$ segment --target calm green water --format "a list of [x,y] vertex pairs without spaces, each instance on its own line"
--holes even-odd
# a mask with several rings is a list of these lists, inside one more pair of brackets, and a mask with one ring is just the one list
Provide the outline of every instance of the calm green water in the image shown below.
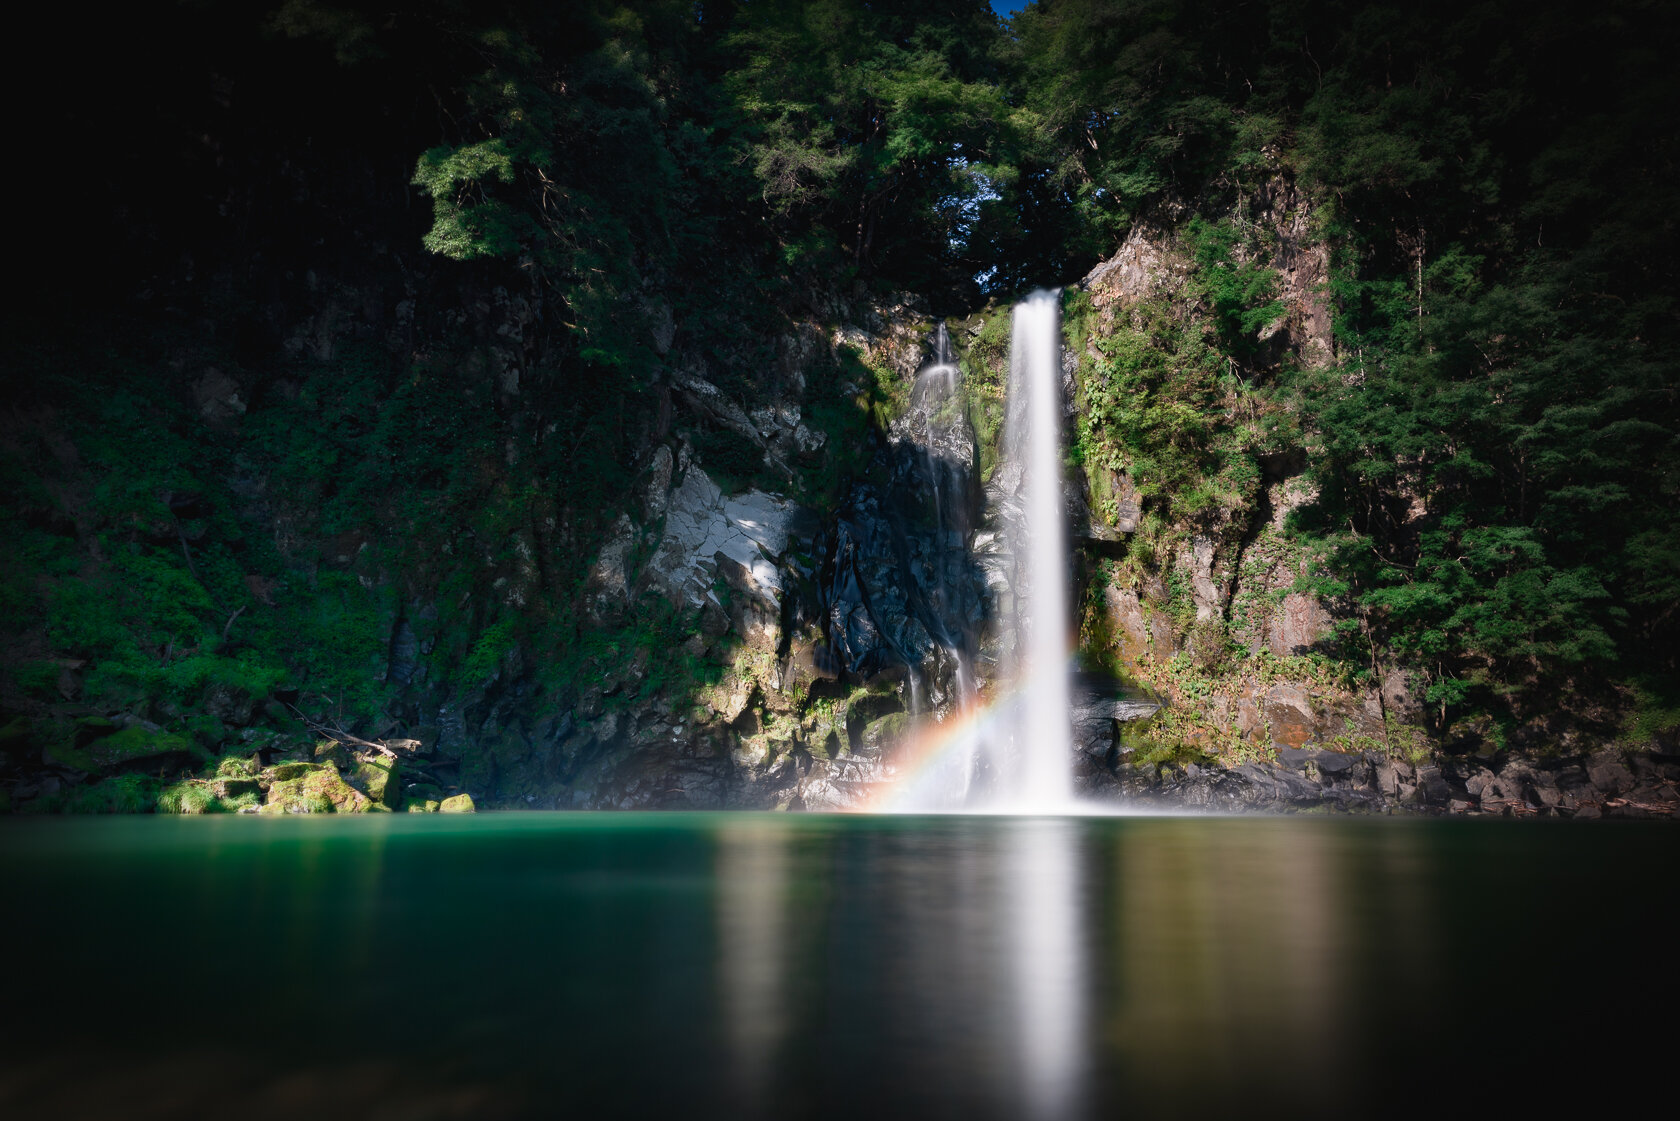
[[1412,1113],[1449,1097],[1508,1105],[1581,1087],[1582,1054],[1623,1046],[1647,1013],[1673,1018],[1677,829],[1663,825],[1269,818],[890,818],[781,815],[485,815],[469,817],[0,820],[7,981],[0,1069],[0,1114],[9,1117],[923,1116],[959,1118]]

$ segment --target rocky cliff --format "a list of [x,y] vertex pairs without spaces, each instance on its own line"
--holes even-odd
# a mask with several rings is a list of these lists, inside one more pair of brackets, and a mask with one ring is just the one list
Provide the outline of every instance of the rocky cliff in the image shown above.
[[[546,361],[548,303],[487,276],[453,288],[430,269],[393,259],[368,276],[308,272],[290,297],[244,313],[275,345],[241,350],[240,335],[203,320],[160,335],[146,392],[113,411],[72,388],[44,350],[42,400],[9,416],[3,436],[23,479],[15,521],[34,599],[18,598],[6,635],[4,769],[11,805],[44,808],[429,808],[464,793],[480,806],[559,808],[839,808],[857,804],[893,773],[894,751],[913,721],[948,718],[969,689],[983,704],[1007,661],[1013,572],[999,529],[1018,499],[1007,374],[1007,306],[951,321],[951,352],[916,297],[820,292],[757,346],[708,355],[656,290],[646,296],[646,346],[660,357],[649,384],[617,398],[557,377]],[[1093,796],[1225,808],[1670,812],[1675,777],[1665,756],[1560,755],[1556,763],[1432,761],[1405,674],[1382,664],[1355,675],[1338,644],[1357,621],[1323,589],[1291,518],[1314,499],[1307,442],[1275,384],[1283,368],[1322,368],[1335,356],[1327,293],[1330,266],[1308,198],[1279,172],[1219,213],[1164,205],[1064,297],[1068,515],[1075,558],[1082,663],[1073,712],[1082,787]],[[939,392],[918,374],[949,359]]]

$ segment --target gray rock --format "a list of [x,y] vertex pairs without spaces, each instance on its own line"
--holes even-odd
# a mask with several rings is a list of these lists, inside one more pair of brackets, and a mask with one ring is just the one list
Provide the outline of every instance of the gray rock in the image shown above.
[[755,490],[728,499],[701,469],[691,466],[678,487],[671,493],[665,513],[665,533],[644,574],[674,599],[701,608],[711,599],[712,580],[722,575],[735,590],[757,601],[771,615],[777,614],[785,583],[776,560],[787,551],[796,525],[806,520],[800,507],[785,499]]
[[247,411],[247,405],[242,398],[240,385],[217,367],[209,367],[193,386],[193,397],[200,414],[212,427],[228,428]]
[[642,500],[644,518],[649,525],[655,524],[664,517],[670,497],[670,486],[675,464],[674,457],[669,446],[661,444],[653,453],[645,470],[646,479],[643,485]]
[[1604,748],[1594,753],[1588,760],[1586,771],[1588,778],[1594,787],[1607,794],[1615,795],[1632,789],[1635,784],[1633,776],[1625,764],[1620,752],[1613,748]]
[[1220,616],[1224,607],[1224,595],[1214,579],[1214,570],[1216,562],[1216,545],[1210,538],[1198,535],[1192,538],[1190,548],[1180,553],[1179,564],[1190,573],[1192,597],[1195,606],[1197,621],[1205,621]]
[[1318,752],[1311,749],[1284,746],[1277,749],[1280,765],[1296,771],[1304,771],[1308,765],[1314,761]]
[[1114,746],[1116,724],[1146,719],[1160,710],[1160,704],[1150,699],[1129,693],[1118,682],[1092,674],[1078,674],[1070,684],[1070,713],[1074,744],[1077,749],[1102,757]]
[[632,596],[628,560],[637,538],[636,528],[627,515],[621,514],[611,530],[590,571],[587,584],[589,591],[591,607],[598,616],[613,607],[627,604]]
[[1429,765],[1419,769],[1416,793],[1419,801],[1426,805],[1446,806],[1453,797],[1453,788],[1437,766]]
[[814,430],[808,427],[804,423],[800,423],[794,429],[792,435],[794,445],[801,454],[810,455],[819,451],[827,444],[827,434],[819,430]]
[[1353,771],[1360,758],[1354,755],[1322,750],[1314,753],[1314,760],[1321,774],[1327,776],[1346,776]]
[[1266,641],[1272,655],[1282,657],[1305,653],[1329,634],[1332,622],[1330,615],[1316,597],[1300,593],[1287,594],[1268,624]]

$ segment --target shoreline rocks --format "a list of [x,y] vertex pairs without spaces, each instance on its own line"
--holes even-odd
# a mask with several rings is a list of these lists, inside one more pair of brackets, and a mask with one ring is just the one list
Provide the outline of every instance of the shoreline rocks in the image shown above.
[[1278,762],[1155,764],[1134,764],[1123,758],[1107,766],[1089,760],[1077,783],[1083,796],[1128,803],[1136,808],[1234,813],[1290,813],[1311,812],[1526,817],[1680,819],[1680,757],[1658,751],[1628,751],[1609,745],[1583,756],[1432,757],[1418,764],[1374,752],[1345,753],[1322,749],[1280,749]]

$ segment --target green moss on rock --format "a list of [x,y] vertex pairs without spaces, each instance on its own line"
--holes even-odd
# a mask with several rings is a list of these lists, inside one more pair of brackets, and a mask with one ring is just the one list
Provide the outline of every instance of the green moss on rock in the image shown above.
[[267,774],[270,778],[266,802],[259,812],[266,814],[299,813],[367,813],[373,804],[367,796],[348,784],[333,766],[291,762],[271,768]]
[[218,760],[215,774],[217,778],[240,779],[254,779],[261,771],[260,761],[254,756],[250,757],[231,755]]
[[879,717],[865,726],[860,737],[861,744],[853,744],[854,751],[861,747],[866,752],[879,753],[889,749],[901,739],[909,726],[909,716],[903,712],[894,712]]
[[470,794],[462,793],[443,799],[439,807],[439,812],[448,813],[469,813],[476,812],[476,808]]
[[332,764],[341,767],[348,765],[350,761],[349,754],[342,744],[335,740],[328,739],[317,742],[313,749],[313,757],[315,762]]
[[55,762],[89,773],[174,756],[204,756],[205,752],[187,737],[135,725],[91,740],[84,746],[61,744],[50,749],[50,754]]
[[364,759],[356,765],[353,778],[374,804],[394,809],[401,803],[402,790],[399,778],[399,765],[396,759]]
[[237,799],[248,795],[255,797],[262,793],[260,784],[255,778],[218,778],[211,783],[212,788],[220,799]]
[[215,791],[209,783],[199,780],[188,779],[166,786],[158,796],[156,806],[158,812],[193,815],[224,811]]

